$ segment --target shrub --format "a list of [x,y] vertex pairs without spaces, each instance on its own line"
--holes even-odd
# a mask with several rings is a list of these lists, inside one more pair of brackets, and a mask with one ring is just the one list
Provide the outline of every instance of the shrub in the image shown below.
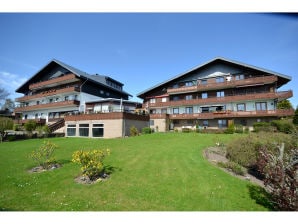
[[190,133],[192,130],[189,128],[182,128],[182,132],[185,133]]
[[52,163],[53,164],[55,161],[55,160],[53,156],[54,152],[57,147],[55,144],[49,141],[44,141],[42,145],[37,149],[31,153],[30,157],[36,162],[37,162],[38,166],[42,166],[44,169],[48,169]]
[[37,125],[36,122],[37,121],[32,120],[28,120],[30,121],[27,121],[24,125],[25,130],[31,133],[31,132],[35,130]]
[[224,132],[224,133],[229,134],[234,134],[235,130],[235,126],[232,122],[231,125],[230,123],[228,127]]
[[74,152],[72,156],[72,162],[76,163],[81,165],[81,169],[84,175],[88,176],[90,180],[95,180],[99,177],[103,176],[104,172],[104,166],[103,161],[106,156],[110,155],[110,150],[108,149],[105,151],[100,150],[84,151],[82,150]]
[[12,129],[13,127],[13,120],[10,118],[4,117],[0,117],[0,140],[2,143],[2,138],[5,137],[5,131],[8,130]]
[[235,124],[235,133],[243,133],[244,131],[243,130],[243,126],[241,124],[237,124],[236,126]]
[[287,152],[284,149],[283,144],[277,148],[279,148],[279,153],[274,152],[269,149],[265,146],[261,147],[259,156],[257,164],[261,173],[265,176],[264,183],[265,186],[269,187],[273,202],[279,210],[292,211],[297,211],[298,207],[297,201],[298,187],[297,171],[298,159],[297,161],[298,153],[298,149],[296,148]]
[[269,122],[255,122],[253,125],[254,131],[257,132],[263,131],[266,132],[270,132],[274,131],[274,129]]
[[151,134],[152,133],[152,129],[149,127],[145,127],[143,128],[142,129],[142,134]]
[[135,126],[131,126],[130,129],[130,136],[137,136],[139,134],[138,130]]
[[271,124],[274,128],[275,126],[278,131],[283,132],[287,134],[291,133],[295,130],[295,126],[293,124],[290,120],[285,119],[283,120],[273,120],[271,123]]
[[295,110],[295,113],[293,119],[293,123],[294,125],[298,125],[298,105]]

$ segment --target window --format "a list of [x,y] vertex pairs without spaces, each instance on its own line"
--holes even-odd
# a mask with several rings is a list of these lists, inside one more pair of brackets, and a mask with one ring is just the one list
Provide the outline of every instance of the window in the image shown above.
[[179,85],[178,84],[174,84],[173,87],[174,88],[179,88]]
[[244,75],[242,74],[238,75],[235,75],[235,80],[243,80],[244,79]]
[[225,120],[218,120],[218,128],[228,127],[227,126],[227,121]]
[[204,99],[208,98],[208,93],[202,93],[202,99]]
[[185,98],[187,100],[192,100],[193,98],[193,96],[191,95],[186,95]]
[[245,108],[245,104],[243,103],[239,104],[237,104],[237,111],[245,111],[246,109]]
[[256,103],[256,110],[258,111],[262,111],[267,110],[267,103],[265,102],[260,102]]
[[224,97],[224,91],[218,91],[217,93],[217,97]]
[[86,137],[90,136],[89,135],[89,124],[79,124],[79,136]]
[[179,108],[173,108],[173,114],[179,114]]
[[220,83],[224,82],[225,78],[224,80],[224,77],[216,77],[216,83]]
[[155,98],[151,98],[150,101],[150,103],[156,103],[156,99]]
[[167,114],[167,109],[161,109],[161,113],[163,114]]
[[185,109],[185,113],[188,114],[193,114],[193,107],[186,107]]
[[104,124],[93,124],[92,131],[92,136],[95,137],[103,137],[104,135]]
[[180,99],[179,96],[173,96],[172,100],[173,98],[173,101],[178,101]]
[[167,97],[163,97],[162,100],[162,102],[167,102]]
[[209,111],[209,107],[202,107],[202,113],[208,113]]
[[150,122],[149,120],[150,126],[154,126],[154,120],[150,120]]
[[207,120],[203,120],[203,126],[208,127],[209,125],[209,121]]
[[74,124],[69,124],[67,127],[67,136],[76,136],[76,125]]
[[189,81],[185,83],[185,86],[189,87],[194,85],[192,81]]
[[65,101],[68,101],[69,100],[69,96],[65,96]]
[[202,81],[201,79],[201,85],[207,85],[207,79],[203,79]]

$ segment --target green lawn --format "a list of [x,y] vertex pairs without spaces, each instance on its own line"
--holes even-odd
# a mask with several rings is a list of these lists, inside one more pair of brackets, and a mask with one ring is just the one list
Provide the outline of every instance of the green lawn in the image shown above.
[[[63,164],[62,168],[41,173],[31,173],[27,171],[35,165],[28,155],[42,144],[45,139],[39,139],[11,142],[5,142],[0,145],[0,210],[24,211],[254,211],[267,210],[266,208],[258,204],[250,196],[248,182],[233,177],[208,162],[203,156],[203,150],[207,147],[214,144],[216,139],[226,142],[237,135],[222,135],[187,133],[157,133],[149,135],[118,139],[59,138],[49,139],[59,147],[56,151],[55,156],[56,160]],[[75,182],[74,178],[80,174],[79,166],[71,162],[72,153],[77,150],[84,149],[107,149],[111,149],[111,155],[105,159],[105,163],[113,168],[113,172],[107,181],[90,185],[83,185]]]

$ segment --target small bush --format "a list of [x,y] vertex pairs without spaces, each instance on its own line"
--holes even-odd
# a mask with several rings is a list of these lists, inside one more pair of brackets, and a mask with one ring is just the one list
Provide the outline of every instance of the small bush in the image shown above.
[[241,124],[237,124],[236,126],[235,124],[235,133],[241,133],[242,134],[244,132],[243,127]]
[[110,151],[108,148],[106,151],[100,150],[84,151],[82,150],[74,152],[72,156],[72,162],[76,163],[81,165],[81,169],[84,175],[88,176],[90,180],[95,180],[99,177],[103,176],[104,172],[104,166],[103,161],[106,156],[110,155]]
[[193,131],[189,128],[182,128],[182,132],[185,133],[189,133]]
[[283,120],[273,120],[271,123],[271,125],[277,129],[279,131],[287,134],[291,133],[295,130],[295,126],[294,125],[290,120],[285,119]]
[[53,156],[54,152],[57,147],[55,144],[49,141],[44,141],[42,145],[37,149],[31,153],[30,157],[36,162],[37,162],[38,166],[42,166],[44,169],[48,169],[52,163],[53,164],[55,161],[55,160]]
[[225,129],[224,133],[229,134],[234,134],[235,132],[235,126],[232,122],[232,124],[230,124],[226,130]]
[[272,127],[270,123],[266,122],[255,122],[253,125],[254,131],[257,132],[263,131],[266,132],[273,132],[274,130],[274,128]]
[[142,134],[151,134],[152,133],[152,129],[149,127],[145,127],[143,128],[142,129]]
[[130,136],[137,136],[139,134],[138,130],[135,126],[131,126],[130,129]]
[[31,133],[31,132],[35,130],[37,125],[36,122],[37,121],[32,120],[28,120],[30,121],[27,121],[24,125],[25,130]]

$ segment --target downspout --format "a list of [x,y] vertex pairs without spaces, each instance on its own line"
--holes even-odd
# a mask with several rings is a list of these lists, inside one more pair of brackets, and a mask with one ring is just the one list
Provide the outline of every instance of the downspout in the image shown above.
[[[81,109],[82,104],[81,106],[82,103],[82,86],[88,81],[88,77],[82,84],[81,86],[80,84],[80,103],[79,112],[82,112],[80,111]],[[85,109],[85,104],[84,106],[84,111]]]

